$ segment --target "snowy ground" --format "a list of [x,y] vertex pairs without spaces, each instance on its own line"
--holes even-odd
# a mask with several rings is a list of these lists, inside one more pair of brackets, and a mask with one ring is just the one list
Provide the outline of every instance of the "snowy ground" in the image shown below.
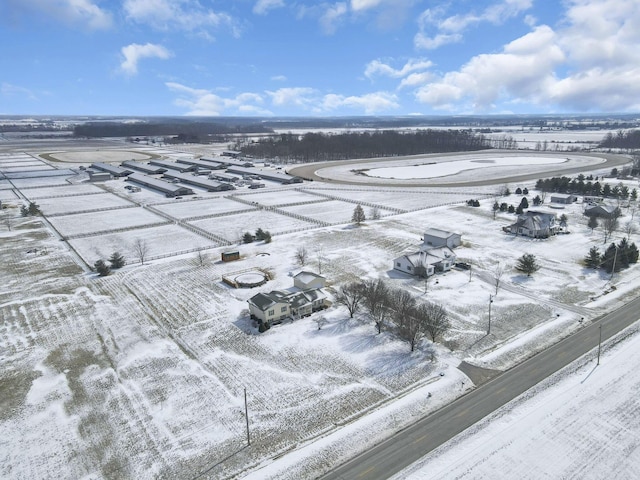
[[[202,195],[202,199],[170,201],[154,193],[123,195],[121,181],[106,182],[105,189],[68,183],[50,176],[51,186],[24,185],[24,194],[40,192],[45,213],[58,210],[49,220],[68,235],[112,231],[68,242],[89,264],[120,249],[130,264],[104,279],[84,272],[67,245],[53,236],[41,219],[20,218],[17,201],[1,212],[3,280],[0,290],[0,429],[0,477],[14,478],[192,478],[207,470],[203,478],[310,478],[318,475],[438,407],[425,401],[427,388],[445,403],[459,395],[459,380],[467,378],[457,368],[462,359],[480,366],[503,369],[578,328],[580,317],[593,318],[639,292],[637,266],[616,276],[617,291],[603,295],[610,285],[608,277],[585,269],[578,263],[593,244],[602,247],[602,233],[588,230],[579,203],[565,207],[571,233],[542,241],[504,235],[500,227],[514,221],[514,215],[500,213],[494,221],[491,209],[494,199],[482,197],[480,208],[466,207],[469,192],[417,189],[395,190],[336,187],[315,182],[273,191]],[[328,322],[319,331],[315,316],[280,325],[259,336],[248,319],[246,300],[258,292],[292,287],[291,275],[299,270],[293,255],[301,244],[309,250],[307,269],[324,273],[332,290],[347,280],[379,277],[422,298],[442,303],[450,313],[452,328],[441,344],[422,340],[415,352],[388,327],[379,335],[362,314],[351,320],[344,309],[335,307],[322,313]],[[453,270],[426,283],[392,270],[392,259],[416,247],[428,226],[461,232],[464,244],[455,251],[460,258],[473,264],[472,272]],[[260,227],[276,233],[271,244],[237,245],[242,257],[238,262],[220,263],[220,253],[228,248],[201,232],[236,241],[239,233]],[[233,290],[221,283],[222,275],[256,267],[271,270],[276,277],[261,288]],[[357,202],[382,207],[383,218],[356,228],[347,222]],[[513,263],[523,253],[535,253],[543,269],[530,278],[513,271]],[[499,262],[507,270],[492,307],[492,334],[487,336],[488,296],[495,293],[490,274]],[[151,261],[141,266],[130,246],[138,237],[148,242]],[[245,449],[244,388],[248,395],[252,444]],[[175,255],[204,246],[207,259],[202,266],[194,253]],[[80,214],[74,212],[97,209],[105,195],[111,195],[106,211]],[[119,208],[120,197],[138,203],[139,207]],[[497,201],[518,204],[521,198],[513,195]],[[167,156],[166,150],[145,148],[144,152]],[[148,227],[156,216],[167,225]],[[322,227],[327,219],[346,223]],[[282,232],[301,227],[306,229],[291,235]]]

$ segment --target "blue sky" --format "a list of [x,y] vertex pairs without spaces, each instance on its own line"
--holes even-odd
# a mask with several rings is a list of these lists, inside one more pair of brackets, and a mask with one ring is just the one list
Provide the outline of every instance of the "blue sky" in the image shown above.
[[634,0],[352,0],[324,2],[279,0],[0,0],[0,115],[142,115],[267,116],[424,115],[529,113],[640,112],[640,1]]

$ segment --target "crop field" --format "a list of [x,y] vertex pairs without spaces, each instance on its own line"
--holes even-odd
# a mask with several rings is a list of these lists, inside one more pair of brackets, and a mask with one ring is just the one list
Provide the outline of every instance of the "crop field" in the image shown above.
[[[89,184],[76,184],[72,185],[66,184],[49,187],[46,186],[45,179],[48,179],[48,184],[52,183],[51,177],[46,177],[40,180],[41,186],[37,188],[21,187],[17,185],[21,182],[15,179],[13,182],[29,200],[37,200],[41,198],[70,196],[97,193],[102,193],[105,191],[95,185]],[[53,181],[59,182],[64,180],[63,179],[54,179]]]
[[[351,220],[356,204],[335,200],[326,199],[326,201],[317,203],[293,206],[287,206],[281,207],[281,210],[299,215],[303,215],[312,219],[330,224],[348,224]],[[379,209],[380,216],[385,216],[394,213],[387,210]],[[363,207],[366,216],[371,216],[370,208]]]
[[258,193],[245,194],[240,197],[243,199],[251,202],[255,202],[265,206],[287,205],[290,204],[315,201],[319,200],[317,196],[314,196],[302,191],[287,189],[276,189],[278,190],[261,191]]
[[50,197],[37,200],[38,205],[45,216],[70,214],[95,209],[123,208],[124,207],[135,207],[135,204],[109,193],[104,192],[87,195],[77,195],[65,197]]

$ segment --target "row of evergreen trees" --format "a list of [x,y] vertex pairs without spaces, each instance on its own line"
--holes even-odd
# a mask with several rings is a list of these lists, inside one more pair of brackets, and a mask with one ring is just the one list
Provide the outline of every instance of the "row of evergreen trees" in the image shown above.
[[627,186],[621,183],[613,186],[607,183],[602,184],[597,181],[587,180],[583,174],[575,178],[565,177],[555,177],[544,179],[539,179],[536,183],[536,189],[547,192],[570,193],[615,198],[636,200],[638,195],[637,189],[630,190]]
[[97,260],[94,264],[94,269],[98,274],[100,276],[106,276],[110,274],[112,269],[118,269],[123,267],[126,263],[125,258],[118,252],[114,252],[108,260],[108,263],[101,259]]
[[596,246],[591,247],[588,254],[585,258],[584,262],[587,267],[595,269],[602,268],[608,273],[615,272],[628,268],[630,265],[638,262],[639,255],[639,251],[634,242],[629,244],[625,237],[617,244],[611,243],[603,254],[599,250]]

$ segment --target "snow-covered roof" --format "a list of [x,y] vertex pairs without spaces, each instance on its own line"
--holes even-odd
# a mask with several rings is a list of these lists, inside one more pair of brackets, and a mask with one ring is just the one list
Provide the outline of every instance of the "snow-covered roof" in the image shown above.
[[446,231],[440,229],[434,228],[430,228],[426,230],[425,229],[424,235],[427,236],[437,237],[439,238],[446,239],[456,234],[452,232]]

